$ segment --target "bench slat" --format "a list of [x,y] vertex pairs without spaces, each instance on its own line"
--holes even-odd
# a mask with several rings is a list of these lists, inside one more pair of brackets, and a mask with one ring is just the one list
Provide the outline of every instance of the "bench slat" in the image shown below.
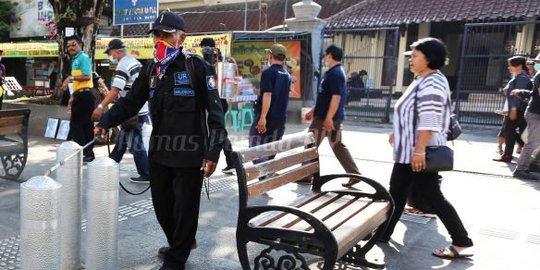
[[22,132],[22,125],[17,125],[13,126],[6,126],[0,127],[0,135],[5,135],[18,134]]
[[3,118],[0,118],[0,127],[18,125],[22,125],[24,120],[24,116],[22,115],[18,116],[11,116]]
[[264,157],[287,151],[296,148],[300,147],[304,147],[310,144],[314,143],[315,140],[312,133],[299,133],[291,136],[286,136],[281,140],[244,149],[238,151],[242,157],[242,162],[245,163]]
[[[343,215],[341,213],[343,210],[348,208],[358,200],[355,196],[345,195],[340,198],[331,204],[325,205],[316,210],[311,212],[316,218],[326,223],[325,220],[333,216],[338,216],[343,218]],[[302,231],[309,231],[313,230],[312,226],[307,223],[306,221],[298,219],[297,223],[289,228]],[[302,207],[301,209],[305,211]]]
[[[293,226],[295,224],[300,220],[296,215],[291,214],[274,212],[273,216],[269,216],[264,219],[253,222],[251,223],[257,226],[261,226],[278,227],[280,228]],[[307,212],[312,212],[325,206],[332,203],[341,198],[340,194],[334,193],[320,193],[315,197],[311,197],[310,200],[305,203],[299,205],[295,204],[288,204]]]
[[248,185],[248,198],[250,199],[255,197],[268,191],[282,186],[288,183],[307,177],[319,172],[319,162],[312,162],[302,166],[289,171],[286,173],[273,177],[268,178],[261,181]]
[[[285,205],[290,205],[298,208],[308,203],[321,197],[325,197],[329,198],[333,197],[333,193],[329,195],[328,193],[320,192],[315,193],[311,192],[307,194],[303,194],[293,200],[289,202],[285,203]],[[271,211],[262,214],[252,219],[249,223],[254,226],[265,226],[270,223],[287,214],[283,212]]]
[[342,256],[355,245],[369,234],[373,228],[376,228],[386,220],[387,216],[386,216],[391,207],[389,202],[373,202],[367,207],[332,231],[338,243],[338,257]]
[[245,167],[246,181],[249,181],[287,168],[304,162],[313,160],[318,158],[317,148],[314,147],[303,150],[300,152],[285,156],[258,164]]

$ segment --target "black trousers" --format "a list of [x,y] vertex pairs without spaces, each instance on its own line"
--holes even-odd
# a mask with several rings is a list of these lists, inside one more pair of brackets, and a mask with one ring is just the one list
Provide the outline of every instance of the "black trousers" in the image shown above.
[[521,145],[524,145],[523,140],[522,142],[521,135],[526,127],[526,122],[524,116],[524,112],[518,110],[518,116],[516,120],[510,120],[508,117],[503,127],[503,131],[505,139],[505,143],[504,156],[507,157],[512,157],[514,149],[516,142]]
[[438,216],[446,228],[452,239],[452,244],[461,247],[469,247],[473,245],[473,241],[469,238],[466,230],[454,207],[446,199],[442,193],[439,183],[437,173],[419,172],[413,172],[411,168],[410,164],[403,164],[395,163],[393,169],[390,181],[390,193],[394,200],[395,206],[395,210],[390,221],[388,228],[382,239],[390,239],[395,227],[401,216],[404,209],[411,184],[415,183],[415,189],[427,202],[433,209],[434,213]]
[[[253,123],[250,128],[249,135],[249,147],[252,147],[272,142],[281,140],[284,134],[285,130],[285,124],[286,120],[267,120],[266,127],[266,132],[262,134],[259,133],[256,127],[257,127],[260,117],[259,115],[256,115]],[[254,164],[260,163],[269,160],[274,159],[275,155],[264,157],[253,161]]]
[[[94,135],[93,132],[94,125],[91,119],[92,114],[95,107],[95,99],[91,91],[84,91],[80,92],[78,91],[73,94],[73,99],[71,111],[70,128],[70,133],[72,140],[82,146],[93,140]],[[94,157],[93,144],[83,150],[83,155],[86,157]]]
[[169,244],[170,248],[165,255],[164,264],[175,269],[184,269],[184,266],[190,254],[192,246],[195,240],[198,224],[201,191],[203,178],[203,172],[198,168],[175,168],[164,166],[154,162],[150,161],[150,182],[153,205],[157,219],[163,230]]

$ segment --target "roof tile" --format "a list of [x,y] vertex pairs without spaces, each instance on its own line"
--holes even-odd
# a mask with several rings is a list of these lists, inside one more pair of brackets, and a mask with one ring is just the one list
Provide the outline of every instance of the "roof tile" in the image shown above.
[[540,16],[540,0],[477,0],[473,1],[467,0],[425,0],[421,1],[415,0],[366,0],[328,18],[327,29],[348,29],[370,27],[393,26],[412,22],[419,23],[423,22],[446,21],[467,21],[502,18],[520,18],[525,17]]

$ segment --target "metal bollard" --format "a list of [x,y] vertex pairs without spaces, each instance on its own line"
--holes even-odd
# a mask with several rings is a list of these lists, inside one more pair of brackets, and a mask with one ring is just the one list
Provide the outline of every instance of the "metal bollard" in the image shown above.
[[21,242],[20,246],[21,266],[21,270],[49,269],[51,270],[60,269],[60,249],[59,204],[59,192],[61,185],[49,177],[45,176],[36,176],[21,184],[21,207],[20,211],[21,221]]
[[81,197],[82,175],[82,151],[78,151],[82,149],[80,145],[72,141],[61,143],[57,150],[57,161],[60,162],[77,151],[77,155],[70,159],[66,160],[64,164],[55,171],[56,175],[55,179],[62,185],[62,191],[60,207],[61,231],[62,233],[60,242],[61,244],[61,269],[79,269],[81,265],[80,259],[81,241]]
[[119,186],[119,165],[113,160],[109,158],[98,158],[88,164],[87,191],[87,234],[85,264],[85,269],[100,270],[112,270],[117,269],[117,238],[118,216]]

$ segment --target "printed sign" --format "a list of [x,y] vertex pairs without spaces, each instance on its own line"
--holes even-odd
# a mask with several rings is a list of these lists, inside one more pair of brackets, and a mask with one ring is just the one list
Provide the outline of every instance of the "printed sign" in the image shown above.
[[113,24],[116,25],[136,24],[147,23],[153,23],[158,15],[158,0],[114,0],[113,7]]
[[[240,70],[242,77],[251,79],[251,82],[258,90],[260,83],[261,74],[264,68],[263,66],[268,66],[266,49],[270,48],[274,42],[235,42],[232,47],[232,55],[236,60],[239,71]],[[293,85],[289,97],[294,98],[301,98],[301,67],[300,63],[301,51],[301,46],[300,41],[278,41],[278,43],[283,44],[287,49],[287,57],[285,63],[289,72],[293,78]]]

